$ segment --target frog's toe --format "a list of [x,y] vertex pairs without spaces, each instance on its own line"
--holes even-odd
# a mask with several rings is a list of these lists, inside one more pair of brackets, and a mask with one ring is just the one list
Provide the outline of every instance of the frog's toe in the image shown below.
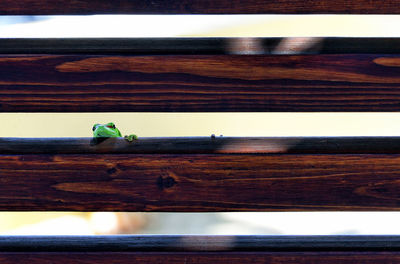
[[124,137],[127,141],[131,142],[138,139],[139,138],[135,135],[131,135],[127,136],[127,135]]

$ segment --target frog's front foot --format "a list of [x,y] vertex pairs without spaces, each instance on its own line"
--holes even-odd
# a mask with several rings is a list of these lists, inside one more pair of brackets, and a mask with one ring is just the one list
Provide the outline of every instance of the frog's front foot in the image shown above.
[[133,134],[129,135],[123,136],[125,137],[123,138],[129,142],[133,142],[133,141],[138,139],[138,137],[136,135]]

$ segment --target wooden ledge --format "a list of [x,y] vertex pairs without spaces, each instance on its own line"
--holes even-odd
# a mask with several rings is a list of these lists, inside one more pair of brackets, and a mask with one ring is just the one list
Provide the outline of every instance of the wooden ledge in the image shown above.
[[90,138],[0,138],[0,154],[79,154],[102,153],[115,154],[119,153],[132,154],[400,154],[400,137],[235,137],[211,136],[209,137],[166,137],[162,138],[146,137],[130,142],[122,138],[102,138],[98,139]]
[[0,237],[0,262],[5,263],[31,264],[56,263],[70,264],[77,263],[86,263],[90,264],[107,263],[193,263],[201,264],[218,263],[236,264],[249,263],[261,264],[268,263],[272,264],[293,263],[324,264],[344,264],[363,263],[370,264],[375,263],[392,264],[400,261],[400,240],[398,236],[312,236],[308,237],[290,236],[166,236],[70,236],[66,237],[52,236],[47,237],[37,236]]
[[[7,55],[11,54],[28,55],[36,54],[39,55],[47,54],[52,55],[56,54],[91,55],[200,55],[246,54],[246,51],[240,54],[240,50],[232,49],[232,45],[239,43],[241,38],[219,37],[157,38],[105,38],[0,38],[0,54]],[[268,54],[278,55],[283,54],[288,55],[333,54],[400,54],[400,38],[392,37],[311,37],[306,40],[300,37],[291,37],[287,38],[281,37],[257,37],[252,39],[262,48],[256,52],[257,55]],[[307,48],[298,48],[307,44]],[[245,42],[248,38],[242,38]],[[122,60],[121,63],[127,63]]]
[[344,251],[400,251],[400,236],[373,236],[369,235],[353,236],[278,236],[259,235],[217,236],[195,235],[111,235],[107,236],[0,236],[0,252],[61,252],[65,251],[76,252],[189,252],[288,252],[311,251],[318,252],[323,251],[327,252]]

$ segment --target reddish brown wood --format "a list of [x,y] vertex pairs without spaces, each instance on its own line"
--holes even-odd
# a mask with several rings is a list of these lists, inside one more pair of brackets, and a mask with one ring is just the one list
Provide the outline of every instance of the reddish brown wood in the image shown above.
[[0,262],[6,264],[12,264],[16,263],[21,264],[52,264],[56,263],[75,264],[75,263],[84,264],[104,263],[111,264],[140,263],[158,264],[165,263],[172,263],[203,264],[216,263],[239,264],[247,263],[262,264],[296,264],[300,263],[317,264],[352,264],[356,263],[365,264],[391,264],[400,262],[400,252],[360,252],[317,252],[277,253],[271,252],[267,253],[257,252],[225,253],[221,252],[215,253],[108,253],[94,252],[82,253],[65,252],[53,253],[22,253],[0,253]]
[[69,154],[61,155],[0,155],[0,210],[11,211],[53,210],[94,211],[265,211],[287,211],[346,210],[350,211],[379,210],[400,210],[399,200],[400,154],[389,155],[379,154],[363,155],[325,154],[317,155],[307,154],[241,155],[195,154],[188,155],[156,154],[119,154],[107,155],[97,154],[79,155]]
[[84,14],[176,14],[223,14],[227,13],[240,14],[260,14],[264,13],[283,14],[329,13],[330,14],[342,13],[347,14],[398,14],[400,11],[397,1],[393,0],[370,1],[366,0],[353,0],[349,1],[343,0],[334,1],[324,0],[317,1],[293,0],[277,0],[273,1],[251,0],[246,1],[232,0],[155,0],[151,1],[147,0],[119,0],[119,2],[103,0],[76,0],[72,1],[62,0],[21,0],[17,1],[9,0],[2,0],[0,3],[0,14],[25,15]]
[[22,112],[27,111],[83,112],[146,111],[223,111],[394,111],[400,111],[400,69],[398,65],[400,57],[395,55],[321,55],[299,56],[234,56],[227,55],[213,56],[201,55],[170,56],[48,56],[0,56],[0,111]]

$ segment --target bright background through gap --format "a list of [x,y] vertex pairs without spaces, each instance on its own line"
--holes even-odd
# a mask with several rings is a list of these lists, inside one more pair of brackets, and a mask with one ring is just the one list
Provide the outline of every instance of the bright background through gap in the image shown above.
[[127,38],[132,37],[299,37],[340,37],[400,37],[400,15],[394,15],[115,15],[96,15],[94,16],[0,16],[0,38],[58,38],[115,37]]

